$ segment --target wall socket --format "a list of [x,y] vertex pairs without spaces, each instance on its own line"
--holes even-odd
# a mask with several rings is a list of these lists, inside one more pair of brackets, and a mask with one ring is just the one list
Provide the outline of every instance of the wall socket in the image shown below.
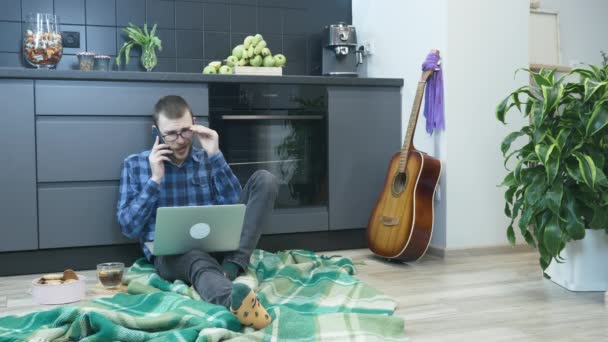
[[66,48],[80,48],[80,32],[68,31],[63,31],[61,32],[63,47]]
[[360,46],[361,47],[363,47],[363,54],[364,56],[368,56],[373,54],[374,47],[372,43],[369,41],[363,41]]

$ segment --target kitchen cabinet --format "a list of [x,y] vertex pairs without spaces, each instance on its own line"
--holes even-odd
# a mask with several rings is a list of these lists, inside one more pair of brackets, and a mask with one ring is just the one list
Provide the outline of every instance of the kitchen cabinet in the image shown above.
[[34,107],[34,80],[25,80],[0,79],[0,102],[3,106],[0,110],[0,125],[2,129],[0,135],[0,145],[2,149],[0,156],[0,187],[1,191],[0,204],[0,252],[20,250],[31,250],[38,249],[36,181]]
[[[363,248],[363,236],[369,214],[381,189],[389,159],[401,144],[401,80],[316,77],[225,76],[169,73],[140,73],[132,72],[90,73],[77,71],[0,69],[0,119],[1,135],[0,214],[0,275],[13,274],[16,268],[5,264],[16,257],[23,261],[22,270],[32,273],[64,269],[67,261],[72,268],[88,268],[108,258],[101,251],[112,251],[112,259],[125,261],[124,256],[139,255],[137,243],[122,236],[116,218],[121,163],[128,155],[148,149],[152,145],[151,116],[155,102],[164,95],[180,95],[188,101],[199,123],[209,125],[214,113],[210,111],[210,101],[215,101],[217,108],[236,108],[253,115],[253,108],[274,108],[281,115],[299,111],[299,98],[322,97],[328,101],[322,115],[325,126],[327,157],[327,195],[319,205],[277,208],[262,232],[278,250],[294,246],[315,250],[316,246],[351,248]],[[244,91],[217,97],[210,98],[210,89],[230,83],[243,85]],[[53,250],[53,258],[40,262],[41,256],[47,256]],[[272,125],[286,124],[282,120],[271,120]],[[83,255],[82,261],[73,257],[79,253]]]
[[329,87],[328,93],[329,195],[329,226],[331,230],[362,228],[367,227],[369,216],[384,185],[384,180],[392,155],[399,150],[401,143],[401,96],[399,88],[379,87]]
[[197,117],[197,121],[205,125],[208,121],[208,89],[206,84],[116,82],[95,82],[63,80],[36,81],[35,87],[36,119],[36,159],[38,191],[39,248],[56,248],[122,244],[134,242],[122,236],[116,217],[116,205],[118,200],[120,174],[123,160],[131,154],[149,149],[153,142],[151,131],[153,107],[157,100],[166,95],[178,95],[186,99],[194,113],[202,115]]

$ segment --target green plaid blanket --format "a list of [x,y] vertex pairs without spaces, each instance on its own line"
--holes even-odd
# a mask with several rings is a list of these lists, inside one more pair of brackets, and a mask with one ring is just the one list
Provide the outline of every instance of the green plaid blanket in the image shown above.
[[261,301],[273,317],[273,322],[263,330],[242,327],[236,318],[225,308],[202,301],[193,288],[180,281],[168,282],[159,277],[154,268],[144,259],[137,260],[125,277],[129,294],[122,294],[26,315],[0,318],[0,341],[190,341],[372,341],[406,341],[402,319],[392,315],[396,305],[395,301],[356,279],[354,265],[350,259],[338,256],[325,256],[302,250],[291,250],[274,254],[257,249],[252,256],[247,272],[234,281],[246,284],[255,289]]

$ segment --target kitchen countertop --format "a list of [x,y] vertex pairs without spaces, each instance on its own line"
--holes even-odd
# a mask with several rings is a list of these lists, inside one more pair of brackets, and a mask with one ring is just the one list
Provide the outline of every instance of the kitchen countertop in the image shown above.
[[0,79],[33,79],[66,80],[109,81],[159,82],[200,83],[226,82],[231,83],[261,83],[284,84],[320,84],[325,85],[401,87],[404,80],[397,78],[374,78],[352,77],[306,76],[291,75],[280,76],[221,75],[207,75],[199,73],[154,72],[102,71],[58,70],[11,68],[0,68]]

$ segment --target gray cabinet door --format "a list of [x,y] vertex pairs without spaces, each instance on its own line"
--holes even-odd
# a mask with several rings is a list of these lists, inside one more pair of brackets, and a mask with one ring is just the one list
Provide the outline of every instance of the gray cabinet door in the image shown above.
[[0,188],[2,192],[0,196],[0,217],[2,221],[0,225],[0,252],[37,249],[38,243],[36,200],[36,194],[34,116],[34,91],[33,80],[0,80],[0,126],[2,130],[0,137],[0,145],[2,149],[0,156]]
[[80,117],[73,117],[51,118],[39,117],[37,124],[37,148],[38,182],[78,181],[119,180],[121,167],[123,160],[132,153],[138,153],[152,147],[151,128],[151,121],[142,118],[105,117],[92,119]]
[[390,159],[394,153],[401,149],[401,99],[400,88],[392,87],[329,87],[328,92],[328,105],[329,193],[329,230],[365,228],[371,212],[382,189]]
[[152,114],[155,103],[162,97],[166,95],[180,95],[189,103],[194,115],[208,116],[208,92],[206,84],[158,83],[116,82],[94,81],[67,81],[45,80],[36,82],[36,115],[75,115],[148,116]]
[[118,199],[118,184],[87,184],[74,186],[70,184],[65,186],[61,185],[51,185],[39,188],[40,248],[51,248],[89,246],[108,245],[132,242],[122,235],[116,217],[116,207]]
[[[119,180],[122,162],[130,154],[138,153],[151,148],[153,144],[151,132],[151,122],[148,118],[138,117],[99,117],[66,116],[62,117],[39,117],[36,124],[37,130],[37,148],[38,182],[96,181]],[[197,117],[197,122],[204,125],[208,125],[207,117]]]

